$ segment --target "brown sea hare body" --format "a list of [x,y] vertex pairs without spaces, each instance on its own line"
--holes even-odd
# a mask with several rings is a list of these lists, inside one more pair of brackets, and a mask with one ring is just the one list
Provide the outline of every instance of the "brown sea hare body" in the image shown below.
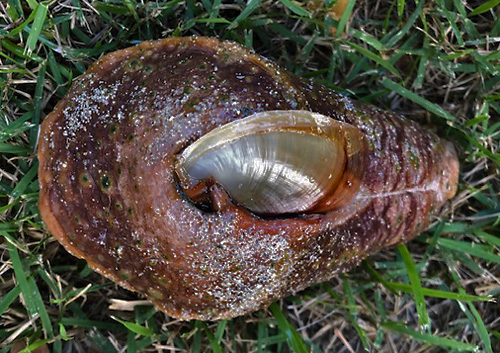
[[[363,258],[385,247],[408,240],[423,231],[444,202],[454,195],[457,183],[458,163],[453,149],[428,130],[404,118],[353,101],[319,85],[288,73],[262,57],[236,44],[205,38],[173,38],[150,42],[106,55],[77,80],[67,95],[43,121],[40,139],[40,212],[49,230],[74,255],[86,259],[92,268],[129,289],[142,293],[160,309],[177,318],[220,319],[234,317],[263,307],[275,300],[333,276],[357,264]],[[233,202],[218,210],[207,210],[194,205],[180,189],[174,174],[175,159],[186,147],[215,128],[258,112],[271,110],[304,110],[319,113],[355,127],[361,132],[366,148],[363,174],[358,176],[359,189],[348,203],[337,209],[310,214],[294,214],[278,217],[257,215]],[[340,187],[350,188],[349,181]]]

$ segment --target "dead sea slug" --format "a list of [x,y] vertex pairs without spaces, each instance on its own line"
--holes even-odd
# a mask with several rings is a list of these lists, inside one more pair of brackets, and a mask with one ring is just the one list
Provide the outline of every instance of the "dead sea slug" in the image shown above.
[[177,318],[220,319],[238,316],[266,306],[271,302],[353,267],[363,258],[383,248],[411,239],[424,229],[446,200],[455,195],[459,167],[454,149],[430,131],[405,118],[354,101],[324,87],[283,70],[270,61],[237,44],[210,38],[171,38],[142,44],[106,55],[91,66],[43,121],[39,143],[40,213],[49,230],[73,255],[85,259],[93,269],[128,289],[142,293],[160,309]]

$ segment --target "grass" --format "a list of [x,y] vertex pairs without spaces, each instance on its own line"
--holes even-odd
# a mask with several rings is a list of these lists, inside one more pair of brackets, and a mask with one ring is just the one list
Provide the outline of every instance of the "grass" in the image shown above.
[[[220,0],[124,1],[34,1],[8,0],[0,2],[0,275],[0,353],[9,352],[13,344],[19,341],[26,352],[47,344],[51,351],[154,352],[177,351],[328,352],[459,352],[478,351],[491,353],[500,350],[500,308],[488,298],[500,295],[500,183],[499,179],[500,157],[500,1],[421,0],[417,1],[350,1],[346,11],[338,21],[328,15],[334,1],[303,2],[258,0],[226,2]],[[101,55],[146,40],[183,35],[204,35],[237,41],[278,62],[289,70],[339,90],[365,102],[396,111],[424,124],[455,144],[462,164],[459,191],[428,230],[411,243],[384,251],[364,261],[361,266],[344,275],[271,305],[269,309],[228,321],[214,322],[179,322],[136,300],[143,299],[92,272],[85,263],[67,254],[45,230],[37,210],[38,184],[35,152],[39,124],[69,88],[73,80]],[[111,310],[108,302],[122,300],[120,310]]]

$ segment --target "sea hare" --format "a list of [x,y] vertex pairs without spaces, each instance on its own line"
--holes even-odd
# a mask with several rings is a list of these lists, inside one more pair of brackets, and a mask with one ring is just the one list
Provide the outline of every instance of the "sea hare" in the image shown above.
[[211,38],[170,38],[141,44],[103,56],[75,81],[71,89],[42,123],[39,147],[40,213],[50,232],[74,255],[85,259],[93,269],[126,288],[143,294],[162,311],[181,319],[225,319],[248,313],[355,266],[365,257],[381,249],[411,239],[425,229],[447,199],[455,195],[459,166],[453,147],[422,126],[399,116],[352,100],[320,85],[289,73],[268,60],[240,45]]

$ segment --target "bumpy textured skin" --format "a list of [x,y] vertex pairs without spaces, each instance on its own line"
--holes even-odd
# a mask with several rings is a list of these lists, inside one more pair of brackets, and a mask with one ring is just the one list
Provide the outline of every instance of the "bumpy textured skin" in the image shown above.
[[[43,121],[39,144],[40,212],[49,230],[75,256],[86,259],[92,268],[126,288],[142,293],[160,309],[177,318],[220,319],[234,317],[266,306],[275,300],[327,279],[354,266],[363,258],[385,247],[408,240],[423,231],[444,202],[455,194],[459,165],[453,148],[423,127],[401,117],[353,101],[319,85],[290,74],[264,58],[236,44],[208,38],[172,38],[150,42],[106,55],[77,80],[66,96]],[[364,135],[368,147],[360,189],[352,202],[338,210],[320,214],[282,218],[261,218],[232,203],[217,212],[205,212],[197,208],[179,193],[173,178],[173,162],[176,155],[192,142],[215,127],[261,110],[301,109],[313,111],[356,126]]]

